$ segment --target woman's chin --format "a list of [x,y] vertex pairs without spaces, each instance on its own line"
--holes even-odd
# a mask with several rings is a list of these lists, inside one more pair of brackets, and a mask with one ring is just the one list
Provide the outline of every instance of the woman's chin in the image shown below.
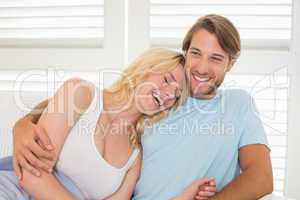
[[[159,109],[154,107],[155,106],[150,105],[152,106],[149,105],[148,106],[144,106],[141,110],[140,108],[140,112],[144,115],[148,116],[152,116],[159,112]],[[144,109],[144,108],[148,108],[149,109]]]
[[143,114],[149,117],[154,115],[158,113],[160,111],[158,110],[148,110],[143,113]]

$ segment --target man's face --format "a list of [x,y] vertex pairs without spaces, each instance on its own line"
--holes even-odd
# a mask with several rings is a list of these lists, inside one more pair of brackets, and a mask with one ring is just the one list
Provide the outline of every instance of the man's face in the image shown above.
[[187,72],[190,82],[191,91],[191,95],[196,98],[207,99],[214,97],[216,93],[216,89],[220,86],[224,79],[226,72],[229,71],[229,57],[227,53],[221,48],[215,35],[210,33],[204,29],[201,29],[194,34],[191,43],[186,55],[186,66]]

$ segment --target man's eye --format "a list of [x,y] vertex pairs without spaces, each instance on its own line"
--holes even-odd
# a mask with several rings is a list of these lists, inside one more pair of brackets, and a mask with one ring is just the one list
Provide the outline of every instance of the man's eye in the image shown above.
[[222,59],[214,57],[212,59],[217,62],[222,62]]

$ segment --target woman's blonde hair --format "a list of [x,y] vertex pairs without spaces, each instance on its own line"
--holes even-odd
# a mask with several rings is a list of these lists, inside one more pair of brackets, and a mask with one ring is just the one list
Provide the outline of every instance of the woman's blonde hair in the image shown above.
[[[184,57],[181,53],[171,50],[163,48],[151,48],[135,59],[128,67],[123,73],[121,78],[120,78],[108,88],[105,91],[112,94],[113,93],[118,95],[108,95],[108,99],[107,102],[112,105],[118,105],[118,104],[131,101],[133,97],[133,93],[136,87],[145,80],[146,77],[151,73],[165,73],[169,72],[173,70],[180,64],[184,67]],[[145,126],[146,125],[152,124],[158,121],[167,115],[169,110],[164,110],[150,117],[147,117],[144,115],[139,118],[135,126],[136,127],[131,127],[129,138],[132,145],[139,145],[141,136],[143,134]],[[179,99],[175,103],[173,107],[177,107],[183,103],[186,99],[188,95],[188,87],[186,79],[183,82],[183,89]]]

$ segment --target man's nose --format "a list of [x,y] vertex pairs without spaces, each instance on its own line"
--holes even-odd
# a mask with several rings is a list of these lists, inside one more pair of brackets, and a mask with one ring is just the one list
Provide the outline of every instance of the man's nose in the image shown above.
[[196,70],[196,71],[201,74],[208,74],[209,72],[209,66],[208,59],[205,57],[204,57],[200,59],[195,63],[196,64],[192,67],[197,69]]

